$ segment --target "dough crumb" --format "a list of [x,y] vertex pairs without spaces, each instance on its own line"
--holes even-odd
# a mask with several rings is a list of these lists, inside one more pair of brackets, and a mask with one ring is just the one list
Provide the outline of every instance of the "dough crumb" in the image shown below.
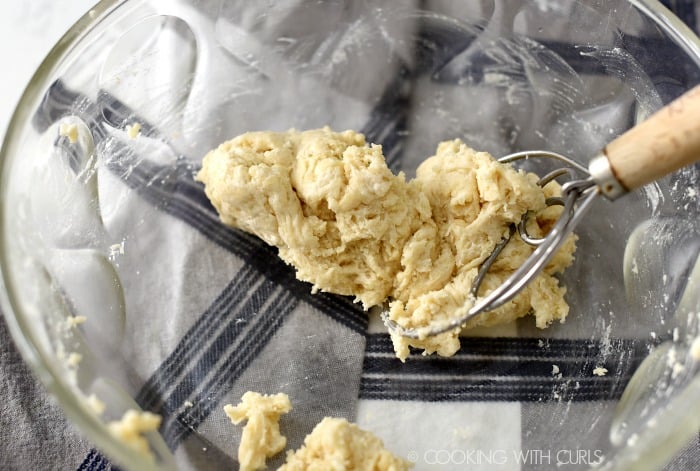
[[700,361],[700,337],[696,337],[693,341],[690,347],[690,353],[692,358],[697,361]]
[[190,401],[188,400],[183,403],[183,406],[186,408],[190,408],[194,406],[194,404]]
[[681,374],[685,371],[685,367],[682,363],[678,362],[675,362],[672,366],[671,375],[671,379],[675,379]]
[[93,393],[86,397],[85,400],[86,405],[94,412],[98,415],[102,414],[106,408],[106,404],[102,401]]
[[[277,247],[280,258],[296,268],[296,278],[312,283],[312,292],[323,291],[352,296],[366,309],[389,301],[389,318],[404,328],[420,329],[444,324],[463,315],[475,301],[470,291],[479,267],[514,225],[529,211],[537,216],[529,218],[528,233],[535,238],[544,235],[559,217],[561,207],[546,207],[545,198],[560,195],[560,186],[554,181],[542,188],[537,185],[538,176],[498,162],[489,154],[471,149],[459,139],[440,143],[435,154],[420,164],[413,180],[407,181],[403,172],[395,176],[386,165],[381,146],[365,142],[365,136],[354,131],[336,132],[326,128],[299,132],[252,132],[238,136],[206,154],[196,179],[204,183],[206,194],[225,224],[244,230]],[[564,298],[565,290],[554,276],[572,263],[576,236],[571,236],[539,275],[513,300],[468,322],[465,327],[488,326],[509,322],[532,312],[537,327],[544,328],[556,321],[564,322],[569,310]],[[515,235],[486,275],[478,295],[484,295],[503,283],[535,249]],[[443,356],[453,356],[460,347],[458,328],[433,337],[410,339],[392,332],[392,340],[397,357],[406,360],[410,346]]]
[[411,463],[395,456],[385,448],[381,439],[342,418],[325,417],[305,439],[302,447],[295,451],[289,451],[284,465],[280,467],[278,471],[308,471],[343,470],[400,471],[408,470],[412,467]]
[[126,130],[127,135],[131,139],[136,139],[139,135],[142,127],[140,123],[136,122],[136,123],[129,125],[127,125]]
[[162,419],[159,415],[148,412],[140,412],[136,410],[128,410],[119,421],[113,421],[108,424],[108,428],[111,434],[133,449],[147,457],[152,459],[153,455],[147,439],[142,434],[155,431],[159,428]]
[[224,411],[235,425],[247,419],[246,424],[243,429],[240,445],[238,451],[238,458],[241,471],[253,471],[265,468],[266,459],[275,455],[283,450],[286,445],[286,438],[280,432],[278,423],[281,415],[288,413],[291,409],[291,403],[288,396],[283,393],[272,395],[264,395],[256,392],[248,391],[242,397],[240,402],[236,407],[230,404],[224,405]]
[[604,376],[608,373],[608,369],[598,366],[593,370],[593,374],[597,376]]
[[108,248],[108,259],[111,261],[116,261],[118,257],[125,254],[125,241],[110,245]]
[[560,371],[558,367],[559,366],[553,365],[552,372],[551,374],[553,378],[558,379],[562,379],[563,375]]
[[73,368],[77,368],[77,367],[82,360],[82,358],[83,358],[81,354],[76,352],[73,352],[68,355],[66,362],[67,366]]
[[86,322],[87,318],[84,316],[77,315],[79,316],[70,316],[66,319],[66,323],[68,327],[75,327]]
[[76,124],[70,123],[61,123],[59,127],[59,135],[67,138],[71,144],[75,144],[78,140],[78,128]]

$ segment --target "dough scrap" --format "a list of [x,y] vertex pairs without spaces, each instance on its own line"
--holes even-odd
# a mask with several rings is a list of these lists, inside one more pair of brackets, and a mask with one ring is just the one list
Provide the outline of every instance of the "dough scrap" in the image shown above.
[[[305,438],[304,445],[295,451],[288,450],[285,464],[280,467],[277,471],[342,471],[346,470],[387,471],[404,471],[412,467],[411,463],[395,456],[385,448],[381,439],[342,418],[325,417]],[[282,451],[286,445],[286,438],[281,435],[278,422],[281,415],[291,411],[291,402],[286,394],[265,395],[248,390],[242,397],[240,404],[235,407],[229,404],[223,407],[225,412],[234,424],[249,420],[244,428],[238,452],[238,458],[241,471],[253,471],[265,468],[265,460]]]
[[59,134],[60,136],[68,138],[70,144],[74,144],[78,142],[79,134],[77,125],[73,123],[64,122],[59,125]]
[[[439,324],[460,316],[474,303],[469,291],[479,267],[507,233],[511,223],[518,223],[526,212],[533,211],[528,228],[530,235],[542,235],[556,220],[562,208],[545,206],[545,198],[561,193],[556,181],[540,189],[537,176],[498,162],[487,153],[475,151],[459,140],[441,142],[435,154],[418,167],[415,179],[407,181],[403,172],[395,176],[387,166],[380,145],[367,144],[363,135],[353,131],[333,132],[328,127],[309,131],[253,132],[238,136],[208,153],[196,178],[205,183],[205,192],[225,224],[247,231],[278,248],[281,259],[296,268],[297,278],[312,283],[312,292],[324,291],[353,296],[366,309],[389,300],[389,317],[407,329]],[[576,237],[571,236],[541,274],[511,301],[468,322],[466,328],[506,323],[532,312],[538,327],[545,328],[555,320],[563,321],[568,313],[564,289],[554,276],[572,263]],[[515,235],[486,276],[479,294],[483,296],[506,280],[534,250]],[[450,357],[459,349],[459,328],[440,335],[417,340],[391,334],[396,354],[402,361],[409,355],[409,346]]]
[[140,135],[141,129],[142,127],[140,123],[136,122],[134,123],[126,126],[126,130],[127,136],[131,139],[135,139]]
[[153,458],[148,441],[143,435],[145,433],[155,431],[159,428],[162,420],[161,416],[147,411],[143,412],[135,410],[129,410],[123,415],[121,420],[108,423],[108,429],[112,435],[138,452],[151,459]]
[[385,448],[381,439],[342,418],[325,417],[304,440],[304,445],[297,450],[288,452],[285,464],[280,467],[277,471],[342,471],[347,470],[370,471],[405,471],[412,467],[411,463],[395,456]]
[[272,395],[264,395],[256,392],[248,391],[242,397],[240,402],[236,407],[230,404],[224,405],[224,411],[235,425],[247,419],[246,424],[243,429],[240,445],[238,451],[238,458],[241,471],[253,471],[265,468],[266,459],[275,455],[283,450],[286,445],[286,437],[280,434],[279,423],[280,416],[291,410],[291,403],[288,396],[283,393]]

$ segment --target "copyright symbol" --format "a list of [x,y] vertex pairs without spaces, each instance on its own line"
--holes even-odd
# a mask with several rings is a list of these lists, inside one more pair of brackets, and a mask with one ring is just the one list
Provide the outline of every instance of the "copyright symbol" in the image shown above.
[[407,460],[414,463],[418,461],[419,456],[417,452],[415,451],[410,451],[407,455]]

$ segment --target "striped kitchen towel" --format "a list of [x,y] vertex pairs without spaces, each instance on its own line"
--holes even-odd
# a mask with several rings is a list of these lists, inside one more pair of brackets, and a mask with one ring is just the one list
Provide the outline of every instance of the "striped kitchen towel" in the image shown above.
[[[582,469],[605,458],[614,407],[634,372],[652,348],[673,338],[671,330],[649,337],[649,323],[625,324],[628,309],[612,287],[602,287],[598,297],[571,288],[572,313],[566,326],[538,332],[527,318],[508,326],[465,333],[460,352],[449,359],[412,354],[405,364],[398,361],[376,312],[365,313],[347,297],[312,293],[276,255],[276,250],[252,236],[224,226],[193,176],[206,150],[237,133],[253,129],[311,128],[325,125],[362,130],[368,141],[382,144],[391,169],[411,173],[440,140],[458,136],[496,154],[551,142],[584,153],[606,140],[558,140],[569,119],[600,121],[607,129],[624,130],[635,118],[638,106],[616,109],[587,105],[579,95],[594,89],[600,98],[621,84],[600,77],[610,74],[600,57],[610,51],[588,49],[575,55],[557,39],[557,31],[539,26],[537,12],[557,8],[557,2],[533,2],[525,9],[520,1],[470,2],[468,12],[454,2],[432,0],[417,2],[432,13],[421,18],[407,17],[395,2],[327,2],[312,11],[300,0],[280,4],[282,21],[263,20],[254,12],[240,9],[240,2],[198,2],[199,10],[178,3],[153,9],[158,14],[148,35],[116,39],[127,53],[96,44],[94,53],[108,58],[98,80],[82,66],[56,79],[35,116],[36,129],[43,131],[70,117],[85,125],[95,143],[101,229],[121,248],[110,257],[124,292],[125,314],[123,329],[102,345],[107,355],[117,351],[126,367],[117,379],[142,408],[162,415],[161,433],[182,469],[233,469],[240,432],[223,413],[223,404],[236,403],[246,390],[289,393],[294,409],[280,423],[293,449],[324,415],[343,416],[377,433],[394,452],[416,462],[416,469]],[[334,75],[334,64],[349,60],[366,27],[382,31],[386,40],[366,45],[364,61],[389,70],[384,81]],[[526,83],[529,64],[547,65],[555,76],[578,83],[581,88],[546,82],[550,95],[547,108],[529,106]],[[501,27],[543,29],[541,40],[497,43],[493,51],[484,45]],[[79,174],[88,164],[88,157],[58,139],[65,166]],[[695,441],[669,470],[700,467],[700,443]],[[78,470],[117,469],[98,450],[90,449]],[[675,82],[659,80],[655,86],[661,103],[683,91]],[[621,259],[594,261],[609,277],[622,279]],[[667,2],[692,26],[696,25],[693,2]],[[628,34],[625,46],[635,51],[658,46],[653,39]],[[496,119],[494,129],[474,135],[470,123]],[[591,265],[584,261],[572,268],[572,280],[583,280]],[[444,20],[444,16],[490,19],[467,26]],[[300,79],[283,74],[299,63],[309,64]],[[510,112],[488,108],[508,93]],[[213,79],[223,88],[214,101],[207,89]],[[132,140],[124,130],[139,122],[141,135]],[[548,136],[525,126],[550,123]],[[517,86],[499,89],[498,81],[510,77]],[[624,241],[610,241],[611,249],[624,253]],[[315,35],[298,25],[318,23]],[[344,25],[341,30],[324,30],[323,19],[330,25]],[[593,375],[596,367],[607,368],[607,376]],[[288,87],[288,96],[276,92],[281,83]],[[90,341],[89,317],[83,332]],[[678,50],[658,51],[671,58]],[[627,106],[638,99],[629,93]],[[284,458],[269,461],[272,468]]]

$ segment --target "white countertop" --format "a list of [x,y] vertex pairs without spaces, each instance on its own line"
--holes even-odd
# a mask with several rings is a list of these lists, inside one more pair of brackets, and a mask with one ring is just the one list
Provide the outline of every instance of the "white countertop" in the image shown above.
[[4,135],[14,109],[26,85],[36,69],[55,43],[72,24],[95,4],[97,0],[73,0],[67,1],[43,0],[10,1],[4,0],[0,2],[0,61],[3,65],[3,76],[0,88],[0,138]]

